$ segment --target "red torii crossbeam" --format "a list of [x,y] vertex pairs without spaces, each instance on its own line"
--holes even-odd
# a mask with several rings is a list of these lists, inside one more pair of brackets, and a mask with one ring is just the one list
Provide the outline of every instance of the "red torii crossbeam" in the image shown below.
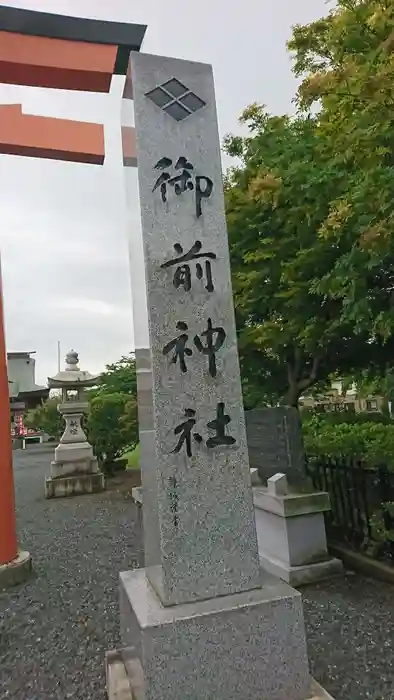
[[[109,22],[44,13],[0,5],[0,83],[93,92],[109,92],[113,74],[126,75],[131,50],[139,52],[146,29],[145,25]],[[0,106],[0,153],[96,164],[104,163],[104,131],[102,125],[23,114],[21,104]],[[0,457],[0,569],[17,561],[18,549],[16,532],[8,383],[3,312],[3,299],[0,277],[0,442],[2,446]],[[133,130],[129,129],[126,136],[129,158],[135,161],[135,142]]]
[[8,84],[21,85],[93,92],[109,92],[116,61],[117,50],[115,46],[96,45],[84,42],[73,42],[57,39],[38,37],[0,31],[0,82]]
[[21,105],[0,105],[0,153],[77,162],[101,165],[104,161],[104,130],[102,125],[23,114]]

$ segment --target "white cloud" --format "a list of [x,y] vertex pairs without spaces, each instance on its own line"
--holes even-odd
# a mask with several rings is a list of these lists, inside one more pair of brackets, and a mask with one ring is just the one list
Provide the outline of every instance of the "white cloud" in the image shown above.
[[62,298],[58,300],[55,299],[51,301],[50,306],[52,309],[63,310],[79,314],[86,314],[102,316],[112,316],[118,314],[121,316],[125,312],[120,307],[118,308],[99,299],[79,298],[62,299]]

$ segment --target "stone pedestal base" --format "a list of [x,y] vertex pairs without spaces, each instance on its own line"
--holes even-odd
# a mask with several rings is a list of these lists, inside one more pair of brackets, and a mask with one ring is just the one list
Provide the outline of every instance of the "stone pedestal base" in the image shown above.
[[95,458],[91,459],[89,458],[85,460],[80,460],[63,462],[53,461],[51,463],[51,478],[61,478],[69,476],[75,476],[79,474],[93,474],[99,471],[97,459]]
[[[136,658],[134,663],[130,661],[129,666],[130,666],[128,674],[123,661],[121,649],[113,651],[108,651],[105,657],[105,669],[107,681],[107,688],[108,700],[148,700],[144,688],[144,676],[140,662]],[[310,688],[305,700],[335,700],[311,677]],[[197,696],[198,690],[201,684],[198,684],[193,697]],[[289,700],[293,700],[290,695]]]
[[45,484],[45,497],[48,499],[52,498],[67,497],[84,494],[90,494],[96,492],[102,492],[105,488],[105,481],[104,474],[99,472],[85,474],[81,473],[63,477],[51,478],[53,477],[46,477]]
[[105,487],[105,481],[104,476],[99,470],[97,458],[94,456],[92,446],[86,441],[74,443],[60,443],[55,451],[55,460],[51,462],[51,473],[49,477],[46,477],[45,486],[45,498],[65,497],[102,491]]
[[263,569],[292,585],[297,586],[313,582],[344,573],[342,563],[339,559],[330,558],[327,549],[324,512],[330,509],[328,493],[320,492],[308,494],[294,494],[278,495],[263,487],[253,488],[257,532],[260,560]]
[[269,573],[281,579],[293,587],[297,587],[324,580],[336,576],[343,575],[343,562],[336,558],[328,557],[325,561],[309,564],[302,566],[288,566],[280,561],[260,555],[260,562],[263,569]]
[[83,443],[60,443],[55,450],[55,460],[51,462],[51,477],[54,478],[70,476],[72,475],[99,472],[98,463],[96,458],[93,454],[93,448],[88,442]]
[[143,569],[120,574],[120,606],[121,614],[122,658],[129,680],[135,683],[136,671],[140,666],[143,672],[143,683],[139,681],[140,689],[148,700],[304,700],[311,695],[301,595],[284,583],[267,576],[262,587],[253,591],[164,608],[147,580]]
[[19,584],[26,580],[30,575],[32,568],[32,560],[31,555],[27,552],[20,551],[16,559],[5,565],[0,565],[0,590]]
[[[107,692],[109,700],[148,700],[144,688],[144,681],[142,669],[140,662],[136,659],[134,663],[130,661],[128,674],[123,660],[121,650],[107,652],[105,660],[105,664],[107,684]],[[314,679],[311,679],[309,692],[305,700],[334,700]],[[196,697],[200,684],[195,690],[194,697]],[[289,700],[293,700],[290,695]]]

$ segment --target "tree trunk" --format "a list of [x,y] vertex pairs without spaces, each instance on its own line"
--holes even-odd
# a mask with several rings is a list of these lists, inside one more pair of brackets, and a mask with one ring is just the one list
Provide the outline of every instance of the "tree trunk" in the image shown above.
[[304,372],[305,368],[302,352],[297,348],[294,349],[294,357],[288,360],[287,366],[288,376],[288,392],[285,399],[284,404],[299,409],[299,399],[303,392],[315,384],[318,378],[319,360],[318,356],[314,358],[312,366],[307,373]]
[[301,392],[297,384],[292,384],[294,385],[290,385],[286,396],[283,402],[283,405],[289,406],[299,409],[299,400]]

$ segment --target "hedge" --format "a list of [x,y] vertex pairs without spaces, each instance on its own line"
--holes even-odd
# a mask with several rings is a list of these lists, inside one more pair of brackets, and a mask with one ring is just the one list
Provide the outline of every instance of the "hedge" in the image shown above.
[[303,430],[305,449],[307,453],[312,456],[325,455],[331,457],[346,457],[363,460],[372,466],[379,464],[385,464],[394,470],[394,423],[374,422],[365,422],[361,420],[357,422],[332,422],[325,417],[315,416],[303,416]]

